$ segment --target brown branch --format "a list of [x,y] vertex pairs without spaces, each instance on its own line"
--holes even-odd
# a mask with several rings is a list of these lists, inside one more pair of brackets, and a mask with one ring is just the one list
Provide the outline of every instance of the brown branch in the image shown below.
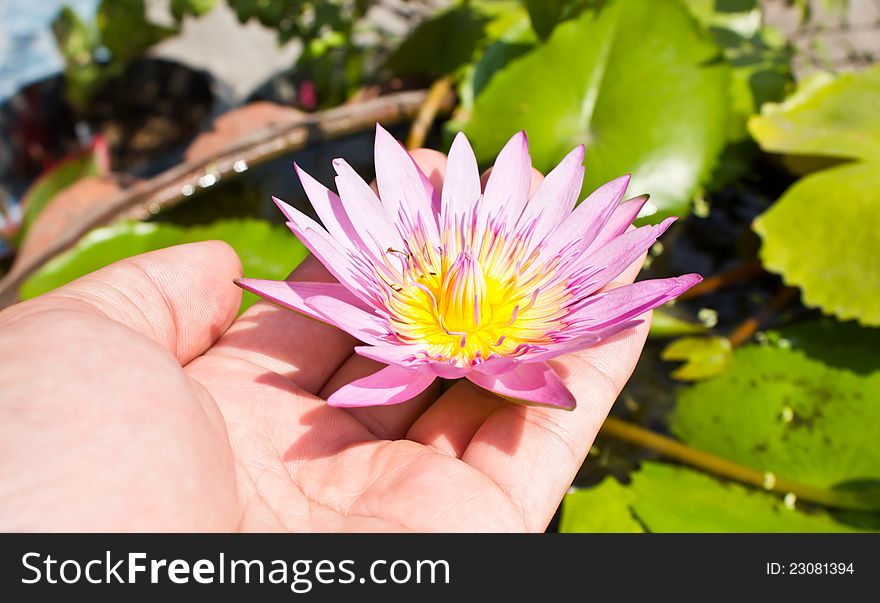
[[753,315],[738,325],[731,333],[728,337],[731,344],[736,347],[748,342],[761,326],[765,324],[777,313],[798,296],[799,289],[791,287],[784,287],[777,292],[768,302]]
[[[15,302],[19,288],[26,278],[59,253],[71,247],[90,230],[122,218],[144,219],[162,209],[175,205],[200,188],[200,180],[207,175],[214,181],[237,176],[244,166],[253,166],[302,148],[313,141],[333,139],[362,130],[377,122],[391,124],[411,119],[425,103],[428,92],[422,90],[395,93],[360,103],[342,106],[320,113],[304,116],[302,120],[273,125],[256,131],[224,147],[211,156],[177,165],[151,179],[137,183],[102,205],[84,214],[72,228],[39,254],[26,262],[15,266],[0,282],[0,309]],[[452,107],[452,99],[447,96],[437,106],[440,111],[449,111]]]
[[443,106],[449,104],[453,79],[448,76],[434,82],[428,92],[411,127],[407,141],[407,148],[412,149],[422,147],[437,114]]
[[716,291],[721,288],[744,281],[762,272],[763,268],[759,260],[753,260],[707,278],[678,297],[682,301],[697,298]]
[[852,491],[843,491],[820,489],[776,476],[769,472],[763,472],[688,446],[673,439],[609,415],[601,429],[602,434],[645,448],[653,450],[665,457],[675,460],[720,477],[737,481],[764,490],[783,495],[791,493],[800,499],[828,507],[845,509],[877,511],[877,502]]

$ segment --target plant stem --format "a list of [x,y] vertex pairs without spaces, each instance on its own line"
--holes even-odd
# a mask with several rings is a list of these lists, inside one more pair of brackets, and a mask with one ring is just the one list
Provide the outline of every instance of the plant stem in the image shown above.
[[422,147],[437,114],[444,104],[448,104],[448,100],[452,87],[453,80],[449,75],[435,81],[429,89],[412,125],[407,140],[407,148],[412,149]]
[[[83,214],[71,228],[40,253],[24,262],[16,263],[11,271],[0,280],[0,309],[16,302],[18,289],[27,277],[56,255],[71,247],[83,236],[94,228],[111,223],[122,218],[144,219],[160,210],[174,205],[186,199],[188,194],[203,188],[198,182],[208,173],[213,181],[238,177],[242,165],[251,167],[304,147],[315,140],[328,140],[364,130],[377,122],[396,123],[411,119],[424,103],[428,92],[419,90],[394,93],[360,103],[346,105],[315,114],[305,115],[302,120],[276,124],[254,131],[223,147],[209,156],[177,165],[148,180],[139,182]],[[438,110],[447,111],[452,109],[452,100],[444,97],[438,105]]]
[[762,272],[763,268],[759,260],[755,259],[730,269],[707,278],[678,297],[682,301],[697,298],[715,291],[729,285],[744,281]]
[[731,479],[754,487],[784,495],[791,493],[800,499],[828,507],[853,510],[878,511],[878,503],[854,492],[829,490],[812,487],[790,480],[778,477],[769,472],[763,472],[685,445],[673,439],[612,416],[608,416],[600,433],[632,444],[653,450],[668,458],[675,460],[723,478]]
[[791,287],[784,287],[777,292],[768,302],[753,315],[738,325],[731,333],[728,338],[733,347],[737,347],[749,341],[758,329],[769,321],[771,317],[782,309],[798,295],[798,289]]

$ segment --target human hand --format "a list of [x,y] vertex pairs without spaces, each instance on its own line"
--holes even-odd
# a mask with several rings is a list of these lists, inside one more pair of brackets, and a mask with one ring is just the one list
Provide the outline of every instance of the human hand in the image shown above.
[[[640,354],[649,327],[646,322],[591,348],[550,361],[579,401],[571,412],[512,404],[461,379],[442,392],[439,382],[411,401],[395,406],[348,409],[328,407],[323,399],[344,384],[376,371],[381,365],[352,353],[355,340],[341,331],[261,301],[236,320],[241,291],[231,282],[242,274],[239,261],[227,244],[210,242],[174,247],[124,260],[41,297],[0,312],[0,529],[50,531],[88,530],[181,531],[281,530],[296,531],[536,531],[545,529]],[[432,151],[417,151],[413,155],[437,186],[442,179],[446,159]],[[319,263],[309,258],[290,277],[306,281],[331,279]],[[637,262],[613,286],[633,281],[641,265]]]

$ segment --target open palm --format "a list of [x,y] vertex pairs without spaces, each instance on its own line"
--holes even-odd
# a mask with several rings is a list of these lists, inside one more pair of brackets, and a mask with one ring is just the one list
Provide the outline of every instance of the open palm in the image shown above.
[[[571,482],[606,415],[636,363],[647,333],[647,322],[597,346],[552,362],[579,403],[573,412],[522,406],[507,402],[462,380],[443,390],[439,382],[412,401],[395,406],[354,409],[329,408],[323,399],[339,386],[377,370],[377,363],[353,354],[354,340],[340,331],[261,301],[236,320],[241,292],[231,283],[241,272],[235,253],[223,243],[209,242],[174,247],[122,261],[44,296],[0,312],[0,529],[71,530],[191,530],[390,531],[544,530]],[[308,281],[331,278],[310,258],[290,277]],[[617,283],[631,282],[639,268],[633,265]]]

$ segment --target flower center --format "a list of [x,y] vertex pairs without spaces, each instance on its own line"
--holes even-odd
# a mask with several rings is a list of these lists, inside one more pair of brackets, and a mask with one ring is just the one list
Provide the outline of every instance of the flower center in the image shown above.
[[395,272],[387,303],[392,327],[402,342],[425,345],[427,353],[434,359],[462,366],[476,363],[497,355],[508,356],[520,354],[526,347],[552,342],[554,334],[564,326],[561,320],[566,314],[562,306],[567,297],[564,285],[550,283],[552,275],[535,268],[524,272],[521,246],[513,245],[505,249],[483,246],[479,255],[447,245],[435,251],[423,245],[422,252],[413,254],[388,250],[401,264]]

